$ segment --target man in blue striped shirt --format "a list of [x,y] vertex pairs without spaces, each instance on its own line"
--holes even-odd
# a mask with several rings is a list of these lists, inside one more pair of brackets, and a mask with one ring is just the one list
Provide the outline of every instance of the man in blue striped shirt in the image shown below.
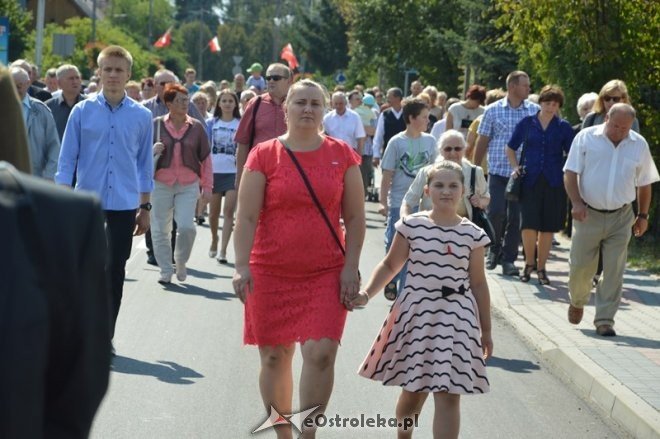
[[75,105],[71,112],[64,134],[55,181],[60,184],[71,186],[74,172],[78,172],[75,190],[93,191],[100,197],[105,214],[110,256],[109,275],[111,282],[112,336],[122,297],[126,262],[131,254],[132,236],[144,234],[149,227],[150,194],[153,188],[153,166],[152,155],[153,129],[151,111],[127,97],[124,88],[131,75],[132,55],[121,46],[108,46],[99,53],[98,60],[102,89],[98,94]]
[[539,106],[527,100],[530,90],[529,76],[524,71],[513,71],[506,78],[507,94],[505,98],[491,104],[486,109],[477,132],[479,136],[477,140],[474,163],[480,163],[487,151],[489,174],[489,189],[491,200],[488,209],[488,215],[494,227],[496,237],[489,250],[487,268],[493,270],[501,261],[503,274],[510,276],[519,275],[514,263],[517,258],[520,239],[520,215],[518,202],[506,201],[505,190],[509,177],[513,171],[506,156],[506,147],[518,122],[528,115],[535,115],[539,110]]

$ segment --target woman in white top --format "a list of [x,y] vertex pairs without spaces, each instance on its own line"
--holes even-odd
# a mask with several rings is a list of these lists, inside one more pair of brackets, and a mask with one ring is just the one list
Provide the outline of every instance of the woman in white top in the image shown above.
[[[217,257],[218,262],[223,264],[227,263],[226,252],[233,228],[236,203],[235,179],[236,175],[236,144],[234,138],[240,120],[239,103],[237,95],[229,89],[222,89],[219,94],[215,107],[213,117],[207,120],[207,131],[210,140],[214,179],[213,195],[210,204],[209,222],[212,240],[209,252],[209,258]],[[225,198],[223,213],[224,221],[222,231],[222,238],[220,250],[218,254],[218,224],[221,205],[223,194]]]
[[[465,192],[463,198],[463,202],[459,203],[457,210],[458,214],[471,220],[473,206],[485,209],[490,201],[490,196],[482,168],[478,166],[475,167],[475,173],[474,194],[472,194],[471,181],[472,164],[464,157],[466,145],[465,140],[461,133],[456,130],[448,130],[443,133],[438,142],[438,157],[436,161],[449,160],[461,165],[463,171]],[[421,169],[407,191],[401,204],[400,216],[405,217],[413,213],[417,210],[428,210],[432,205],[431,201],[424,193],[424,187],[427,181],[428,172],[433,168],[434,163]]]
[[466,100],[461,102],[456,103],[449,107],[446,119],[446,130],[453,129],[460,131],[466,137],[470,124],[480,115],[485,111],[484,105],[486,96],[486,88],[480,85],[475,84],[470,87],[466,93]]

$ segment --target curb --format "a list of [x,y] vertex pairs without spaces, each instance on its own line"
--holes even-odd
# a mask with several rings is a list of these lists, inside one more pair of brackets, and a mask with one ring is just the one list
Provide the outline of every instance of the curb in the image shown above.
[[660,439],[660,413],[584,354],[577,348],[561,348],[513,308],[508,303],[501,291],[499,282],[488,282],[497,285],[495,294],[491,291],[492,306],[494,313],[507,321],[516,331],[527,345],[539,353],[542,361],[556,373],[573,384],[577,393],[595,406],[598,411],[617,423],[636,439]]

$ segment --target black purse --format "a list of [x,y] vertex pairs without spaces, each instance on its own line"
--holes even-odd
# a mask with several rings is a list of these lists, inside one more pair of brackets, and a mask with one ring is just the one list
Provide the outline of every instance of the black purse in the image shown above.
[[527,147],[527,140],[528,138],[529,126],[526,131],[523,145],[523,149],[521,153],[521,158],[519,164],[521,170],[517,177],[510,176],[505,189],[505,198],[509,201],[518,202],[520,199],[522,187],[522,181],[524,174],[525,176],[524,161],[525,151]]
[[[285,151],[287,152],[297,169],[311,197],[322,216],[341,252],[345,257],[345,250],[327,214],[325,210],[320,203],[305,173],[297,159],[293,153],[284,142],[280,140],[284,146]],[[358,276],[361,281],[361,274],[358,269]]]
[[[494,228],[490,220],[484,210],[478,207],[472,206],[472,222],[479,227],[483,229],[489,238],[491,242],[485,247],[489,247],[495,240],[495,233]],[[475,186],[476,166],[472,165],[471,170],[470,186],[471,186],[471,196],[475,194]]]

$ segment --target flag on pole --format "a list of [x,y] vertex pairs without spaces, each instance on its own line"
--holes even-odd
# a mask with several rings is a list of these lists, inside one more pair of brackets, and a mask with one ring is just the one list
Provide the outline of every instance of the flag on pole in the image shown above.
[[170,27],[153,45],[154,47],[161,48],[169,46],[171,43],[171,35],[172,27]]
[[220,48],[219,40],[217,36],[214,36],[208,43],[209,48],[212,53],[216,53],[221,51],[221,46]]
[[286,60],[288,64],[290,69],[295,72],[298,68],[299,64],[297,59],[293,51],[292,45],[290,43],[283,47],[280,55],[281,59]]

